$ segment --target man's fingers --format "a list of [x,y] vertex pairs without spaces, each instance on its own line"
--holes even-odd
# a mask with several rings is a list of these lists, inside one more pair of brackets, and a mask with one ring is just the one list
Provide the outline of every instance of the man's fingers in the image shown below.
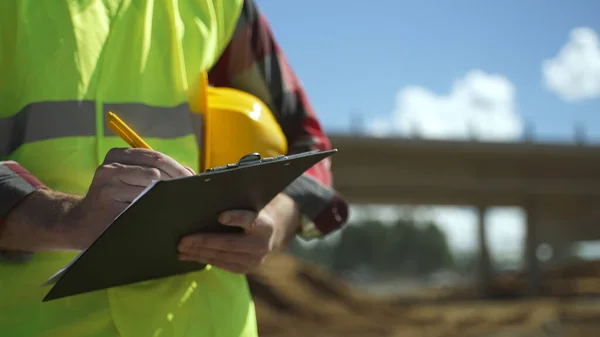
[[105,193],[110,193],[109,198],[115,201],[126,203],[131,203],[146,187],[126,185],[122,184],[123,185],[116,185],[110,188],[105,189]]
[[184,166],[185,169],[191,173],[191,175],[196,175],[195,171],[190,167],[186,166]]
[[184,237],[181,241],[179,247],[180,252],[190,253],[198,249],[208,249],[232,252],[237,253],[244,253],[261,256],[268,254],[268,244],[263,238],[245,235],[225,234],[195,234]]
[[257,213],[255,212],[243,210],[234,210],[230,211],[226,211],[220,214],[219,218],[219,222],[224,225],[240,227],[245,229],[249,229],[252,224],[257,217]]
[[268,218],[264,213],[259,213],[243,210],[232,210],[223,212],[219,217],[219,222],[224,225],[229,226],[239,227],[243,229],[247,232],[272,233],[274,225],[272,219]]
[[140,148],[130,148],[124,149],[120,148],[110,149],[105,158],[105,163],[120,163],[125,165],[150,167],[155,168],[163,172],[168,178],[172,178],[192,175],[192,172],[167,155],[156,151]]
[[115,163],[99,166],[95,173],[94,181],[104,182],[102,184],[113,182],[135,186],[140,186],[144,187],[148,186],[151,182],[153,180],[159,179],[161,174],[158,169],[138,166],[132,166]]
[[161,173],[158,169],[154,168],[145,167],[139,166],[127,166],[115,163],[111,165],[117,168],[118,172],[115,176],[116,179],[121,182],[128,185],[145,187],[149,185],[153,180],[161,180]]
[[154,180],[159,178],[160,174],[157,169],[138,166],[128,166],[116,163],[100,166],[96,171],[94,179],[98,185],[94,185],[103,196],[107,200],[113,200],[128,203],[132,201]]

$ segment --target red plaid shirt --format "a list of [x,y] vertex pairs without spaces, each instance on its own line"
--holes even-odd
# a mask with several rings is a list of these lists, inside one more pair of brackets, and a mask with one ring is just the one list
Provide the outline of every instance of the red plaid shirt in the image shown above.
[[[276,41],[269,25],[252,0],[246,0],[234,36],[218,62],[209,73],[209,80],[213,86],[232,87],[253,94],[269,106],[279,122],[287,138],[290,153],[330,149],[331,145],[320,124],[307,98],[299,81],[287,61]],[[348,205],[332,187],[332,181],[329,158],[314,166],[284,191],[296,201],[305,217],[311,221],[319,234],[327,234],[339,228],[346,222],[348,214]],[[36,189],[43,187],[43,184],[15,162],[0,162],[0,223],[13,206]]]

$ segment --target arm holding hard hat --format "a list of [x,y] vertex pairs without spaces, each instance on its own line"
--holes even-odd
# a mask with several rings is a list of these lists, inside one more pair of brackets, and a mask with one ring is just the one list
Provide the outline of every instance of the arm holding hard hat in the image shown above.
[[[44,250],[85,248],[104,228],[119,213],[148,185],[151,180],[190,175],[191,171],[163,154],[146,149],[115,149],[108,153],[103,164],[97,169],[86,197],[71,195],[49,190],[25,169],[14,162],[0,162],[0,250],[32,252]],[[182,258],[208,263],[235,272],[247,272],[262,262],[270,251],[283,247],[290,238],[299,233],[306,238],[325,235],[341,227],[347,219],[348,205],[331,187],[331,175],[328,159],[313,167],[258,213],[232,210],[221,215],[220,221],[225,225],[243,227],[246,233],[238,236],[208,235],[193,235],[182,239],[179,248]],[[209,75],[212,85],[232,87],[251,93],[265,102],[276,116],[287,139],[290,154],[316,149],[327,150],[330,145],[301,87],[275,41],[268,25],[251,1],[246,1],[236,34],[218,63]],[[266,61],[270,61],[270,72],[262,71],[258,64]]]
[[[208,263],[235,272],[248,272],[261,263],[271,251],[282,248],[296,233],[305,238],[320,237],[340,228],[346,222],[348,215],[348,205],[332,187],[329,157],[313,167],[280,194],[260,212],[231,211],[221,215],[221,223],[244,228],[247,235],[238,236],[211,234],[193,235],[183,239],[180,245],[181,258]],[[299,81],[296,77],[276,41],[269,25],[252,0],[246,0],[234,36],[218,62],[209,74],[209,80],[215,87],[229,87],[252,94],[265,103],[276,117],[287,139],[289,154],[313,150],[326,150],[331,148],[330,142],[324,133]]]
[[[279,45],[266,19],[260,12],[253,0],[246,0],[235,34],[219,61],[209,74],[210,83],[218,87],[231,87],[251,94],[262,100],[270,109],[277,119],[287,139],[289,153],[296,153],[314,150],[326,150],[331,149],[330,141],[324,132],[299,80],[294,73]],[[299,234],[307,239],[326,235],[344,226],[348,216],[348,204],[332,186],[331,160],[328,158],[315,165],[289,187],[284,193],[289,196],[296,202],[307,223]]]

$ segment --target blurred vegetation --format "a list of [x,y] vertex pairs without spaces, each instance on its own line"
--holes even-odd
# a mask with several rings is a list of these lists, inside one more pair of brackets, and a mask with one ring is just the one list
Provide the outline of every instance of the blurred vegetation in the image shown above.
[[429,220],[420,220],[411,212],[400,210],[388,220],[378,220],[377,216],[368,211],[359,219],[349,223],[347,227],[330,240],[316,240],[307,244],[296,241],[290,247],[290,252],[301,258],[325,267],[334,273],[347,279],[361,282],[376,281],[407,277],[423,277],[439,271],[455,271],[461,274],[468,273],[472,268],[474,254],[469,252],[453,255],[446,235],[437,224]]
[[[373,283],[411,279],[419,282],[433,280],[432,276],[443,274],[443,279],[451,282],[476,276],[478,264],[478,250],[453,251],[445,233],[438,224],[427,218],[427,213],[418,214],[411,208],[400,207],[391,213],[381,214],[374,208],[366,206],[359,209],[360,216],[355,218],[342,230],[323,240],[315,240],[307,242],[297,239],[293,241],[289,249],[290,253],[302,259],[322,266],[348,281],[358,283]],[[600,242],[585,242],[562,247],[559,256],[555,256],[548,263],[571,263],[589,259],[598,259],[600,255]],[[494,272],[517,271],[523,267],[523,260],[521,256],[507,256],[502,254],[492,255],[492,268]],[[475,231],[464,235],[477,235]]]

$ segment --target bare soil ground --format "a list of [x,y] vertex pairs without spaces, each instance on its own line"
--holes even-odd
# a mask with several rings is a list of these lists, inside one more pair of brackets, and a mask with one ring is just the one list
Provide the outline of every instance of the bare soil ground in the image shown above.
[[[250,277],[250,285],[256,302],[260,333],[264,337],[280,336],[349,337],[396,337],[501,337],[578,336],[591,337],[600,336],[600,300],[587,297],[573,297],[568,295],[581,294],[600,294],[600,263],[585,263],[552,269],[544,272],[545,286],[543,298],[484,301],[476,299],[477,295],[474,285],[424,291],[411,300],[392,298],[373,298],[354,289],[316,266],[301,262],[289,255],[279,254],[270,258],[266,265]],[[521,292],[525,284],[521,274],[494,279],[494,291],[502,297],[513,297]],[[549,297],[549,293],[557,293],[563,297]]]

